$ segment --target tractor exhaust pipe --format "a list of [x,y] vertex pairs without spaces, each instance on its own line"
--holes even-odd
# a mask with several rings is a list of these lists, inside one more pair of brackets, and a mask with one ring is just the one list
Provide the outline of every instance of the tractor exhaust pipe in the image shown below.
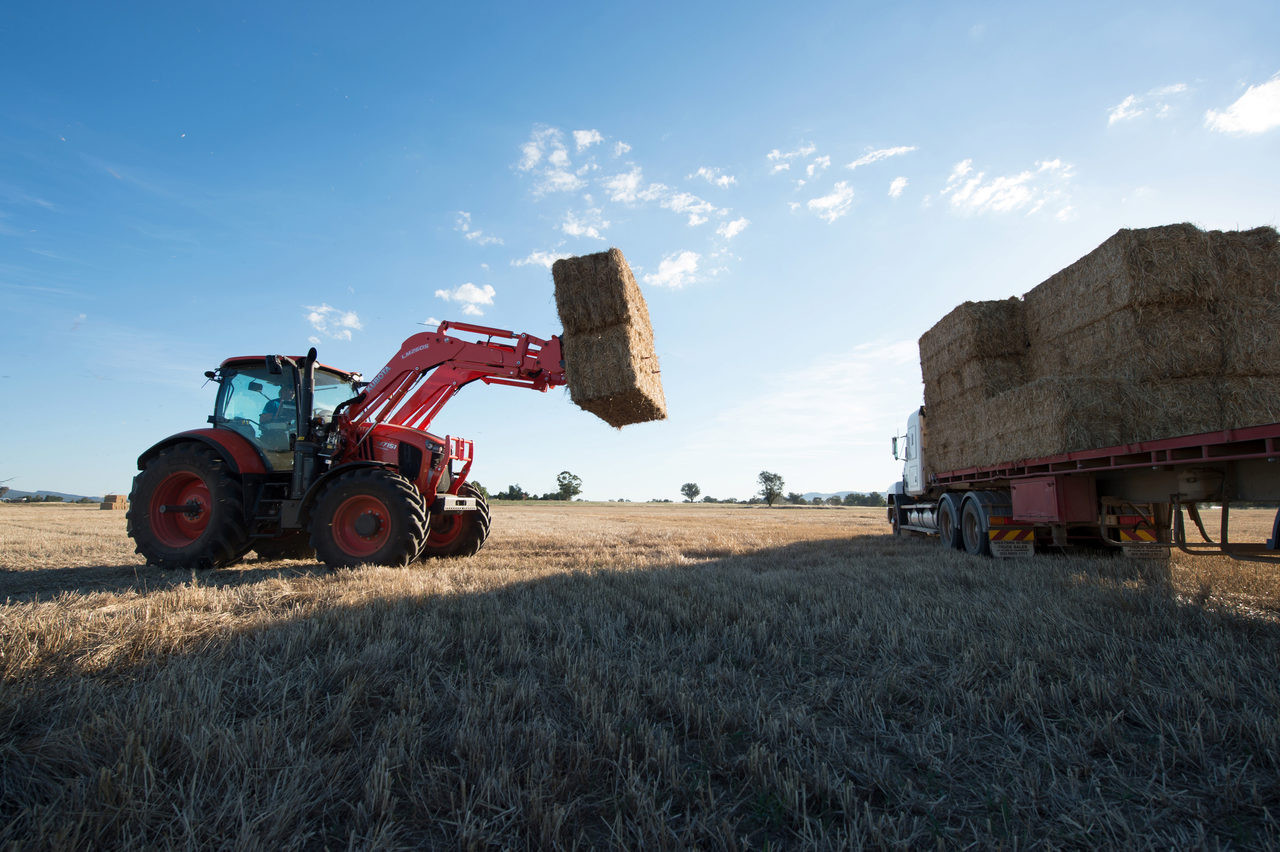
[[300,384],[298,399],[300,416],[299,433],[294,443],[294,463],[290,487],[290,499],[299,500],[314,481],[319,447],[313,439],[314,366],[317,359],[317,350],[313,347],[308,352],[301,365]]

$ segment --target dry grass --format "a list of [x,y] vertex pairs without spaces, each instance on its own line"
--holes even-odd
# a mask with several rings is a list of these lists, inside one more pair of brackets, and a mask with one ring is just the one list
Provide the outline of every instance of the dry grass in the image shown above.
[[1280,842],[1280,574],[1275,567],[1178,556],[1165,577],[1118,560],[1078,557],[1000,563],[942,551],[933,542],[891,539],[878,510],[498,504],[491,543],[479,557],[405,570],[328,571],[307,562],[251,563],[224,571],[176,575],[142,567],[124,538],[122,516],[90,508],[0,506],[0,844],[17,847],[626,846],[630,847],[903,846],[1273,847]]

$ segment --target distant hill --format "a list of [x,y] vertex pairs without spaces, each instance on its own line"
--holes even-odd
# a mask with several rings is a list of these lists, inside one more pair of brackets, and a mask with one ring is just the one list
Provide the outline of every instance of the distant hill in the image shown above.
[[13,489],[3,495],[3,500],[16,501],[26,498],[37,497],[42,498],[49,495],[60,497],[66,502],[73,503],[83,499],[89,499],[95,502],[101,502],[101,496],[90,496],[53,491],[41,490],[30,492]]

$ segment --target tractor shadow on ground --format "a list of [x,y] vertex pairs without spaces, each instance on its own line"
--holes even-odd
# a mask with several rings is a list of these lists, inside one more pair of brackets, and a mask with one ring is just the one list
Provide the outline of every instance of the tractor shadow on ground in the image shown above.
[[131,593],[144,595],[190,585],[217,588],[226,588],[251,585],[272,579],[291,579],[326,575],[331,571],[326,566],[307,560],[256,561],[252,558],[229,567],[215,570],[174,570],[139,564],[81,566],[22,571],[0,571],[0,602],[18,603],[50,600],[64,593],[86,595],[98,593],[116,594]]

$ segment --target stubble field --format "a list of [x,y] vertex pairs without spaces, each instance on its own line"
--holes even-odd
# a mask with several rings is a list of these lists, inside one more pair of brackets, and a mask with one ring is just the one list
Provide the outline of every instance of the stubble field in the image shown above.
[[933,542],[891,538],[881,510],[660,505],[496,504],[491,542],[475,559],[332,572],[311,562],[245,562],[228,570],[180,574],[144,567],[124,534],[123,513],[71,506],[0,506],[0,844],[17,848],[122,846],[227,848],[620,846],[733,848],[882,846],[1273,847],[1280,843],[1280,566],[1177,555],[1167,571],[1140,569],[1125,560],[1066,556],[1003,563],[944,552]]

